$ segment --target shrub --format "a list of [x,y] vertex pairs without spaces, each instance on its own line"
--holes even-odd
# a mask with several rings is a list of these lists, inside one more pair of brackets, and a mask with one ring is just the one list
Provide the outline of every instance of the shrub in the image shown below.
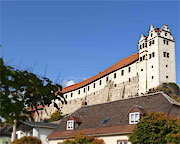
[[38,138],[30,136],[25,136],[19,139],[17,139],[10,143],[13,144],[42,144],[41,140],[38,139]]
[[84,136],[84,135],[80,133],[78,134],[77,135],[72,137],[72,139],[67,139],[62,143],[65,144],[105,144],[103,140],[101,139],[97,139],[91,136]]
[[61,111],[60,110],[56,110],[51,116],[49,120],[48,121],[50,122],[57,121],[63,118],[65,116],[63,116]]

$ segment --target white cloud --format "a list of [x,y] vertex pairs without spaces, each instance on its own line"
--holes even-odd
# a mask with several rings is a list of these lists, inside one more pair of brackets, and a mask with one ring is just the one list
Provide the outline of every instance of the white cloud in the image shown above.
[[63,80],[62,84],[66,87],[71,85],[75,84],[75,82],[72,78],[72,80]]

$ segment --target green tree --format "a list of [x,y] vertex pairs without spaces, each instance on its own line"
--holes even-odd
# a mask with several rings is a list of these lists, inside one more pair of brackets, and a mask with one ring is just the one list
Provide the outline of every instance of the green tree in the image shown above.
[[72,139],[67,139],[62,143],[65,144],[105,144],[103,140],[102,139],[98,139],[91,136],[84,136],[84,135],[80,133],[78,134],[77,135],[72,137]]
[[10,143],[13,144],[42,144],[41,140],[38,139],[38,138],[30,136],[25,136],[19,139],[17,139]]
[[57,121],[63,118],[62,112],[60,110],[56,110],[51,116],[49,120],[48,121],[50,122]]
[[[13,129],[14,134],[13,136],[13,140],[15,137],[16,125],[17,121],[22,120],[26,120],[30,118],[32,119],[30,110],[29,112],[27,108],[35,109],[38,114],[38,105],[40,105],[44,107],[49,105],[52,104],[58,109],[59,109],[58,105],[54,102],[57,100],[61,101],[62,103],[66,103],[66,101],[63,95],[60,91],[62,88],[62,86],[58,84],[53,84],[53,82],[47,78],[45,77],[39,77],[31,72],[30,72],[26,70],[19,70],[14,68],[10,66],[5,65],[3,60],[4,59],[0,58],[0,98],[1,100],[0,105],[1,109],[0,116],[5,119],[8,123],[14,124]],[[54,94],[58,91],[57,95]]]
[[150,113],[141,120],[140,121],[135,127],[135,128],[131,134],[129,136],[129,141],[133,143],[131,144],[169,144],[179,144],[180,142],[180,120],[179,118],[171,117],[161,112],[159,113]]

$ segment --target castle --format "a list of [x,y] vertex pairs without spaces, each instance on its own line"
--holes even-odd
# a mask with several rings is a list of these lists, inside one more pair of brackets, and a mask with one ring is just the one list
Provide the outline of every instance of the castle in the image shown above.
[[[172,35],[168,27],[165,23],[161,29],[155,27],[151,25],[147,36],[141,35],[138,45],[138,52],[122,60],[110,67],[104,71],[94,76],[83,81],[67,87],[63,88],[62,92],[68,103],[63,105],[59,101],[59,105],[63,114],[68,114],[73,112],[79,108],[83,105],[91,105],[113,101],[143,95],[152,90],[158,87],[160,84],[165,83],[172,82],[176,83],[175,57],[175,40]],[[55,108],[51,107],[47,109],[49,116],[46,115],[45,112],[42,112],[42,118],[51,116],[50,115],[54,112]]]

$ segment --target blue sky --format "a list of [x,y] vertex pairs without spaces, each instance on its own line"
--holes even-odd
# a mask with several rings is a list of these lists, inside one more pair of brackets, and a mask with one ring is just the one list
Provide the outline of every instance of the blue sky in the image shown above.
[[120,60],[138,51],[137,46],[141,34],[147,34],[150,26],[152,23],[156,27],[160,27],[164,24],[168,24],[176,41],[176,61],[177,83],[180,84],[180,69],[179,24],[179,1],[150,1],[146,2],[140,1],[88,1],[26,1],[1,1],[1,32],[2,54],[7,64],[25,69],[29,69],[34,67],[33,72],[39,75],[43,75],[47,66],[46,76],[55,81],[60,73],[58,81],[59,83],[64,84],[71,80],[78,82],[92,76],[114,64]]

